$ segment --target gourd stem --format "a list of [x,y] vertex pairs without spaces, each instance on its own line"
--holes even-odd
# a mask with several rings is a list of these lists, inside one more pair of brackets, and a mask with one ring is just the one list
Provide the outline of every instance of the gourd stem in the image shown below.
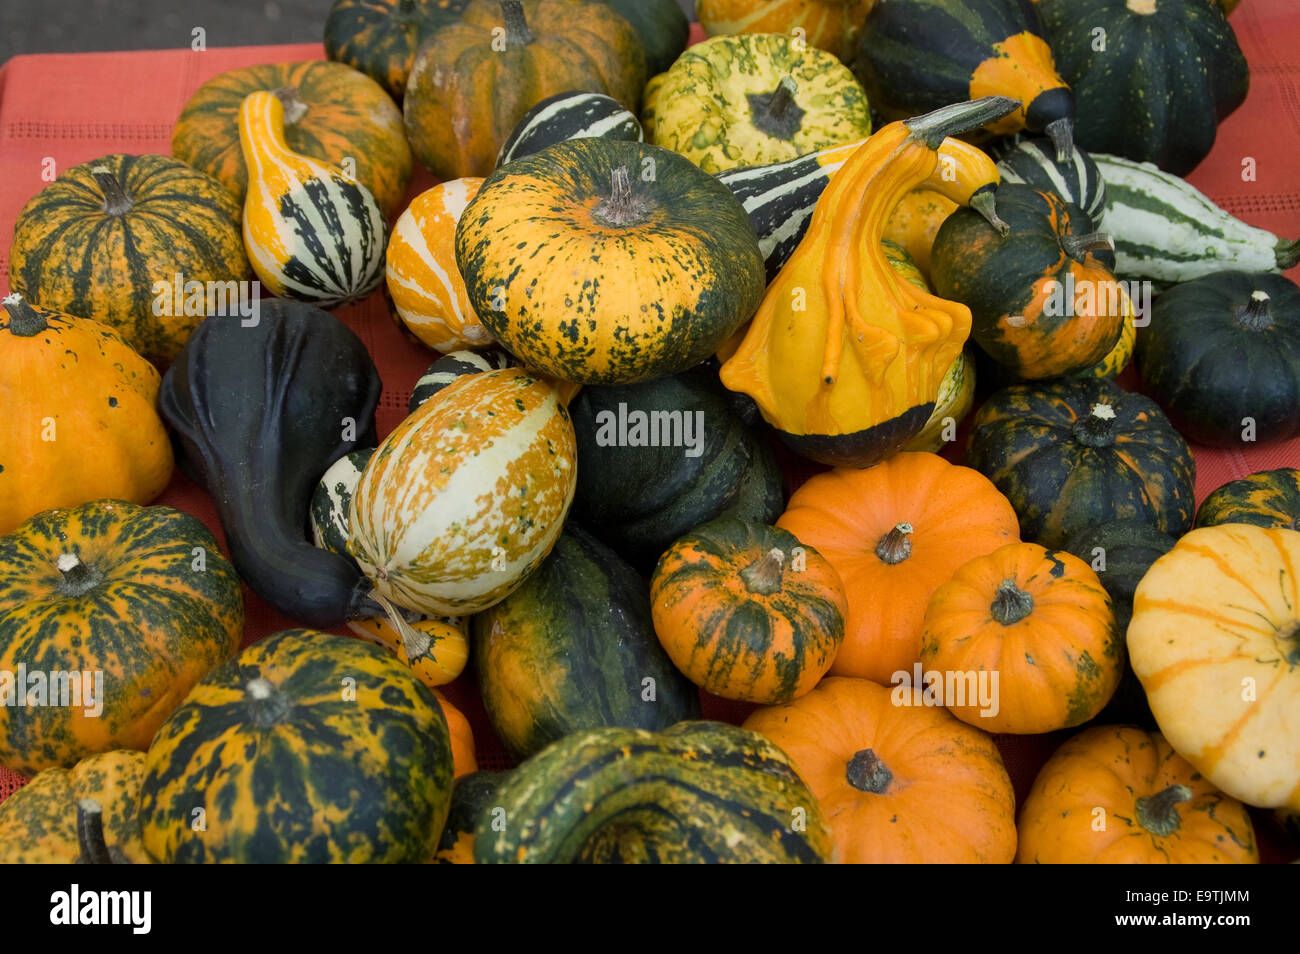
[[981,127],[1004,117],[1021,108],[1021,103],[1012,97],[1002,96],[988,96],[980,99],[950,105],[920,116],[903,121],[911,132],[911,138],[921,142],[936,151],[946,138]]
[[17,337],[32,337],[47,329],[49,324],[44,317],[38,312],[19,294],[13,293],[3,299],[3,306],[7,312],[10,319],[8,329],[11,334]]
[[102,807],[96,799],[84,798],[77,802],[76,824],[81,863],[104,864],[113,864],[113,858],[106,843],[102,819]]
[[1055,147],[1057,163],[1065,163],[1072,160],[1074,148],[1073,141],[1073,120],[1067,117],[1062,117],[1051,122],[1046,126],[1044,131]]
[[1236,315],[1238,323],[1245,329],[1251,331],[1261,331],[1272,327],[1274,323],[1271,311],[1270,296],[1262,291],[1255,291],[1247,303],[1237,309]]
[[1000,218],[996,211],[996,205],[995,194],[992,188],[987,187],[973,195],[969,203],[970,207],[980,214],[1002,237],[1006,237],[1011,231],[1010,225]]
[[1137,799],[1136,805],[1137,817],[1143,828],[1160,837],[1168,837],[1179,829],[1180,821],[1176,806],[1180,803],[1190,801],[1193,796],[1192,789],[1180,784],[1175,784],[1152,796],[1143,796]]
[[1098,448],[1111,446],[1114,442],[1114,423],[1116,415],[1112,407],[1105,403],[1099,403],[1093,406],[1089,415],[1075,424],[1073,435],[1077,442],[1089,447]]
[[846,777],[849,784],[860,791],[881,795],[886,793],[893,779],[892,773],[888,768],[871,749],[864,749],[857,752],[847,764]]
[[100,581],[99,575],[72,553],[63,553],[58,557],[56,565],[62,576],[57,587],[61,594],[68,597],[79,597],[95,587]]
[[98,165],[91,168],[91,173],[99,186],[104,197],[103,210],[107,215],[121,215],[133,208],[133,202],[126,194],[117,178],[107,166]]
[[909,536],[915,531],[910,523],[903,522],[897,525],[881,537],[875,549],[876,556],[884,563],[888,565],[897,565],[911,556],[912,546]]
[[1069,256],[1077,261],[1083,261],[1087,254],[1114,249],[1114,240],[1108,233],[1094,232],[1082,236],[1070,235],[1061,236],[1060,243],[1061,247]]
[[600,224],[609,226],[622,227],[642,223],[647,217],[647,205],[643,197],[634,194],[629,170],[624,165],[614,169],[611,174],[611,194],[609,198],[598,202],[592,210],[592,217]]
[[801,127],[805,111],[797,104],[795,97],[798,87],[792,77],[784,76],[770,94],[748,94],[752,125],[770,137],[790,141]]
[[1033,596],[1019,587],[1013,579],[1004,579],[999,585],[990,607],[990,613],[995,621],[1005,626],[1010,626],[1024,619],[1032,613],[1034,606]]
[[535,38],[528,26],[520,0],[499,0],[505,21],[506,37],[506,45],[508,49],[518,48],[533,42]]
[[1300,239],[1295,240],[1279,240],[1275,248],[1275,254],[1278,271],[1286,271],[1300,264]]
[[391,626],[397,631],[407,655],[407,661],[410,665],[427,654],[433,642],[432,637],[410,625],[402,611],[380,593],[376,591],[371,596],[382,607]]
[[740,579],[749,592],[761,595],[770,595],[781,591],[782,572],[784,560],[784,552],[778,548],[773,548],[765,555],[740,571]]
[[249,681],[245,687],[245,692],[248,697],[253,722],[261,728],[269,728],[281,722],[290,708],[288,698],[267,679],[259,676]]
[[286,126],[297,123],[305,116],[309,109],[308,104],[301,99],[298,88],[291,86],[284,86],[273,91],[273,95],[280,101],[284,110],[284,122]]

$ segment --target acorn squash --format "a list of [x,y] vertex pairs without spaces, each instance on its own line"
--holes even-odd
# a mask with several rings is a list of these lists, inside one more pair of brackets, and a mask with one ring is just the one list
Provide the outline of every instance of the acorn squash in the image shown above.
[[1223,484],[1209,495],[1202,503],[1196,515],[1196,523],[1198,527],[1232,523],[1244,523],[1269,528],[1300,530],[1300,469],[1285,467],[1253,474],[1244,478]]

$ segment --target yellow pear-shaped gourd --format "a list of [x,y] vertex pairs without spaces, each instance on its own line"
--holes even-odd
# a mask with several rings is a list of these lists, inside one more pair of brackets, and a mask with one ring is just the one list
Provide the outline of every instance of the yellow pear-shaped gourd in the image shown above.
[[341,169],[291,150],[284,135],[284,105],[271,91],[257,91],[244,98],[239,111],[240,142],[249,177],[243,216],[243,236],[249,259],[261,282],[276,294],[328,307],[364,297],[376,288],[384,276],[386,225],[382,212],[370,191]]

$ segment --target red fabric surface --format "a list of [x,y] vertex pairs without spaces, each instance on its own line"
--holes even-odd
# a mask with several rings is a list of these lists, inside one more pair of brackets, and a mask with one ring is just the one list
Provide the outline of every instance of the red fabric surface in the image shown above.
[[[226,49],[18,56],[0,68],[0,280],[8,292],[8,251],[16,218],[27,200],[43,187],[42,162],[51,157],[59,170],[112,152],[170,153],[171,128],[184,103],[203,82],[226,70],[253,64],[323,58],[320,44]],[[1218,203],[1248,222],[1289,238],[1300,234],[1300,9],[1293,0],[1247,0],[1231,19],[1254,73],[1248,101],[1222,125],[1214,151],[1189,179]],[[434,355],[403,336],[390,318],[381,293],[336,314],[366,342],[385,385],[376,420],[382,439],[405,415],[411,388]],[[1231,452],[1196,448],[1198,502],[1223,483],[1263,469],[1300,464],[1300,438],[1284,443]],[[1033,737],[1000,737],[998,741],[1021,802],[1039,768],[1069,732]],[[444,688],[449,699],[466,713],[473,727],[481,768],[501,768],[509,764],[484,715],[475,685],[467,675]],[[200,517],[225,542],[207,495],[178,472],[160,501]],[[246,644],[295,624],[246,590]],[[754,707],[705,696],[703,708],[707,717],[739,722]],[[1267,860],[1287,860],[1276,846],[1281,836],[1259,812]],[[24,780],[0,766],[0,801]],[[412,197],[435,182],[422,170],[411,186]],[[1254,158],[1257,181],[1242,181],[1242,162]],[[813,471],[797,465],[791,468],[792,484]],[[695,23],[691,40],[703,38]],[[1300,281],[1300,268],[1287,275]]]

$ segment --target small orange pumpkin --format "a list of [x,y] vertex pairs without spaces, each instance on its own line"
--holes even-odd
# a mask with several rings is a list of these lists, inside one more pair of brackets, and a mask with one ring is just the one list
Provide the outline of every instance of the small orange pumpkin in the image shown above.
[[1015,792],[992,737],[958,721],[941,707],[924,705],[921,689],[900,687],[890,690],[865,680],[831,677],[797,701],[753,712],[743,726],[767,737],[789,756],[799,775],[811,789],[831,827],[838,861],[847,863],[1010,863],[1016,853]]
[[945,687],[969,685],[969,674],[990,673],[992,705],[981,699],[958,699],[945,695],[945,704],[958,719],[991,732],[1023,734],[1041,733],[1078,725],[1098,715],[1116,689],[1122,672],[1121,648],[1110,597],[1089,565],[1065,551],[1050,551],[1034,543],[1014,543],[966,563],[931,598],[925,613],[921,658],[924,668],[942,676]]
[[469,721],[461,711],[449,702],[445,696],[437,690],[432,691],[440,703],[449,728],[454,767],[453,777],[457,778],[478,771],[475,742]]
[[357,635],[383,646],[391,651],[404,663],[409,666],[420,681],[432,689],[450,682],[460,675],[468,659],[469,645],[465,631],[441,618],[426,618],[409,624],[411,632],[405,640],[388,619],[377,617],[349,621],[348,626]]

